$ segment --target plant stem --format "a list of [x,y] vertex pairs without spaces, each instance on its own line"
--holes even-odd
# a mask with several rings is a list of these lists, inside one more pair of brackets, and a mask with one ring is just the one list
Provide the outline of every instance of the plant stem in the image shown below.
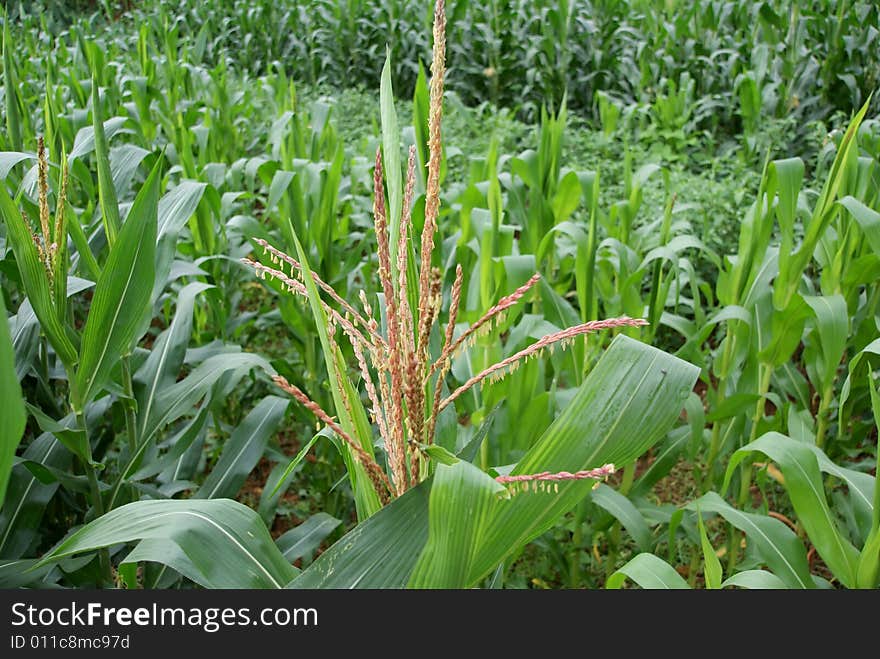
[[133,455],[137,449],[136,430],[136,421],[134,409],[134,398],[132,377],[129,355],[122,358],[121,363],[123,382],[123,388],[125,395],[128,399],[124,403],[127,438],[129,451]]
[[[762,362],[760,366],[761,374],[761,379],[759,391],[759,398],[756,405],[748,442],[750,444],[756,440],[759,423],[763,415],[765,403],[765,397],[769,389],[771,378],[774,370],[772,364]],[[741,471],[740,489],[738,499],[739,508],[743,509],[750,492],[752,465],[749,460],[742,462]],[[738,560],[737,551],[741,538],[741,534],[739,530],[732,528],[731,533],[732,544],[730,547],[728,565],[728,573],[732,573]]]
[[[84,461],[84,467],[89,482],[89,486],[92,502],[95,512],[96,518],[103,516],[105,510],[95,469],[93,465],[93,459],[90,442],[88,438],[88,430],[85,415],[83,411],[76,411],[76,417],[78,425],[85,435],[88,461]],[[112,581],[112,575],[110,565],[109,552],[106,548],[99,550],[100,576],[98,586],[103,586],[105,581]]]
[[824,450],[826,435],[830,421],[830,407],[834,397],[834,390],[833,385],[825,389],[821,397],[817,415],[817,423],[816,446]]
[[569,555],[569,588],[577,588],[581,582],[580,565],[580,553],[582,549],[583,539],[583,524],[585,519],[588,504],[586,500],[582,500],[578,505],[575,511],[575,522],[572,537],[572,550]]
[[[717,420],[713,424],[709,450],[706,463],[706,471],[703,483],[703,492],[708,491],[714,487],[714,471],[713,466],[721,447],[721,420]],[[718,370],[719,381],[717,392],[717,400],[723,400],[726,392],[727,379],[729,367],[734,345],[733,336],[728,329],[720,366]]]

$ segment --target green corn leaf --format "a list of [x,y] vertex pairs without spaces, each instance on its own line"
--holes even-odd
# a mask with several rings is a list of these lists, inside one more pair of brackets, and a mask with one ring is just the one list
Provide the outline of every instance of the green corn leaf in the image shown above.
[[149,355],[133,377],[134,392],[138,404],[139,416],[142,421],[141,435],[145,426],[152,413],[156,401],[161,392],[175,383],[183,363],[192,330],[192,317],[196,296],[214,286],[201,282],[193,282],[183,287],[177,294],[175,314],[169,327],[158,336]]
[[311,555],[320,545],[323,540],[342,524],[341,520],[323,512],[310,516],[306,521],[285,533],[276,540],[277,545],[288,562],[292,562],[307,555]]
[[205,396],[222,376],[241,375],[246,371],[255,368],[260,368],[272,376],[275,372],[269,363],[261,357],[251,353],[234,352],[214,355],[197,366],[187,377],[162,390],[157,394],[155,403],[149,415],[144,422],[139,437],[142,442],[147,442],[163,427],[184,415],[192,412],[193,407]]
[[639,550],[645,552],[650,551],[652,543],[652,537],[650,529],[643,516],[628,498],[619,492],[604,484],[600,483],[590,496],[593,503],[606,511],[619,521],[633,539]]
[[262,456],[270,436],[279,426],[289,405],[289,400],[275,396],[267,396],[256,405],[235,430],[224,444],[222,453],[216,464],[195,496],[199,498],[217,498],[234,497],[244,483],[248,475]]
[[397,589],[405,587],[428,537],[428,498],[432,482],[428,480],[409,490],[350,531],[326,551],[287,587],[294,588],[390,588]]
[[704,562],[704,573],[706,589],[717,589],[721,588],[723,574],[721,565],[717,555],[709,540],[700,512],[698,507],[696,513]]
[[12,149],[19,151],[22,149],[22,137],[21,124],[20,97],[12,54],[12,41],[10,33],[8,16],[4,16],[3,43],[4,79],[6,125]]
[[430,102],[429,88],[424,66],[419,60],[419,69],[414,91],[413,102],[413,125],[419,165],[418,170],[421,174],[420,178],[424,182],[426,174],[426,169],[429,156],[428,149]]
[[[86,434],[81,428],[73,427],[62,422],[55,421],[45,414],[38,407],[25,403],[28,410],[35,420],[42,431],[51,433],[69,450],[86,463],[91,463],[90,448]],[[73,420],[68,418],[68,422]]]
[[383,169],[388,191],[388,218],[390,253],[393,281],[397,281],[396,267],[397,259],[396,255],[397,249],[402,202],[403,188],[401,168],[400,135],[397,114],[395,110],[391,76],[391,49],[387,48],[385,62],[381,73],[380,92],[380,113],[382,132]]
[[823,389],[832,386],[836,376],[837,367],[840,363],[846,348],[849,338],[849,314],[846,301],[840,294],[828,296],[803,296],[804,300],[814,313],[816,321],[815,326],[819,342],[819,358],[816,363],[818,378],[817,386]]
[[184,180],[160,199],[158,204],[157,219],[158,223],[154,288],[150,300],[156,300],[166,284],[173,260],[177,250],[178,235],[185,224],[196,211],[207,187],[206,183]]
[[95,396],[108,379],[112,368],[122,356],[130,354],[139,338],[137,333],[149,311],[154,275],[157,226],[157,208],[159,192],[159,162],[142,187],[119,234],[119,240],[111,249],[108,259],[96,285],[94,298],[84,327],[80,362],[76,375],[76,397],[73,402],[76,408],[80,409]]
[[803,241],[799,249],[789,257],[783,242],[780,255],[780,272],[778,280],[774,285],[773,303],[775,309],[781,311],[787,309],[791,298],[795,295],[801,279],[820,239],[824,234],[834,215],[836,198],[849,170],[857,166],[858,148],[856,135],[869,106],[870,98],[851,121],[838,148],[837,153],[810,220],[806,226]]
[[606,583],[606,589],[620,589],[628,577],[644,589],[691,589],[686,581],[667,563],[653,554],[641,553],[632,559],[609,577]]
[[767,516],[739,511],[728,504],[716,493],[709,492],[687,506],[690,510],[699,507],[701,511],[718,513],[734,526],[744,532],[774,574],[782,580],[788,588],[798,588],[811,589],[817,587],[810,574],[804,546],[795,534],[781,521]]
[[763,453],[779,465],[785,479],[785,486],[799,520],[816,549],[836,577],[847,587],[853,587],[856,581],[856,572],[858,561],[858,551],[839,531],[827,502],[817,459],[807,446],[779,433],[772,432],[766,434],[734,453],[729,463],[725,479],[724,490],[738,464],[755,451]]
[[29,587],[39,587],[40,582],[44,580],[51,571],[54,566],[46,566],[38,570],[33,568],[36,563],[36,559],[31,559],[9,560],[0,560],[0,588],[9,589],[14,589]]
[[840,200],[839,204],[845,208],[857,222],[875,255],[880,256],[880,213],[870,208],[856,198],[849,195]]
[[25,428],[26,418],[24,401],[15,368],[14,353],[5,306],[4,296],[0,294],[0,502],[4,499],[13,464],[13,459]]
[[34,154],[17,151],[5,151],[0,153],[0,179],[4,180],[8,177],[10,172],[15,165],[26,160],[36,160],[36,156]]
[[733,575],[720,584],[722,589],[731,586],[749,589],[787,589],[786,585],[781,579],[771,572],[764,570],[746,570]]
[[207,588],[281,588],[296,575],[296,571],[283,557],[257,514],[243,504],[227,499],[211,500],[176,500],[138,501],[113,510],[76,531],[41,559],[37,567],[49,564],[66,557],[118,544],[147,539],[152,541],[149,557],[144,550],[134,556],[139,560],[149,560],[180,567],[182,563],[174,559],[182,553],[187,557],[188,577]]
[[434,476],[429,503],[429,543],[422,553],[410,579],[409,587],[457,588],[470,581],[470,566],[476,553],[484,541],[484,535],[491,522],[496,504],[500,498],[510,496],[506,488],[475,466],[465,461],[459,461],[452,465],[438,464]]
[[112,249],[115,242],[121,226],[117,197],[111,172],[108,141],[104,129],[104,125],[101,115],[100,96],[97,78],[93,73],[92,80],[92,93],[91,98],[95,153],[98,177],[99,198],[102,214],[102,218],[108,242]]

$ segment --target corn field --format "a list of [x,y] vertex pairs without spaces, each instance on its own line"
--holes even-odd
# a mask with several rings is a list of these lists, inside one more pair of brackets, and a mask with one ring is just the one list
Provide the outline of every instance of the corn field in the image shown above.
[[880,584],[880,453],[880,7],[870,1],[511,0],[410,2],[365,0],[149,1],[81,0],[8,4],[3,14],[0,167],[0,587],[38,589],[525,588],[876,589]]

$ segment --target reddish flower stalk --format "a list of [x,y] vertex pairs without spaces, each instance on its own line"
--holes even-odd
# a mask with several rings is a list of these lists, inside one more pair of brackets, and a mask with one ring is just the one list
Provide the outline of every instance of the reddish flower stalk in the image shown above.
[[635,319],[624,316],[623,317],[592,321],[547,335],[528,347],[486,369],[466,382],[440,403],[439,411],[441,411],[466,391],[488,377],[538,353],[543,349],[561,342],[564,344],[578,336],[591,332],[625,326],[630,326],[634,327],[648,325],[644,319]]
[[438,362],[442,362],[439,375],[436,381],[431,415],[428,422],[428,427],[425,440],[427,444],[433,444],[438,413],[442,395],[442,385],[451,365],[451,352],[450,347],[453,341],[453,334],[461,299],[463,273],[460,263],[456,268],[456,276],[453,284],[450,303],[449,314],[441,357]]
[[539,273],[535,273],[528,281],[509,295],[502,298],[450,345],[445,346],[440,358],[432,365],[429,374],[430,375],[443,365],[444,361],[452,356],[456,350],[491,320],[516,304],[525,294],[541,277]]
[[388,357],[391,380],[391,425],[390,429],[391,441],[386,447],[397,495],[402,494],[407,487],[406,466],[406,454],[403,417],[403,381],[400,327],[391,264],[389,236],[384,195],[381,151],[377,147],[374,174],[374,220],[378,246],[379,276],[384,295],[388,328]]
[[431,259],[434,247],[434,233],[437,228],[440,201],[439,197],[440,189],[439,181],[442,156],[441,130],[443,90],[445,70],[445,33],[446,21],[444,0],[437,0],[435,7],[433,29],[433,51],[431,69],[429,116],[429,156],[425,198],[425,219],[421,239],[421,255],[419,288],[421,295],[419,311],[416,354],[418,361],[418,374],[423,374],[427,363],[427,338],[430,334],[431,311],[427,294],[431,287],[432,274]]
[[554,473],[547,471],[534,474],[530,474],[499,476],[494,479],[501,484],[529,483],[540,482],[556,482],[576,480],[595,479],[603,479],[615,473],[615,466],[609,463],[597,468],[589,470],[584,470],[573,473],[564,471]]

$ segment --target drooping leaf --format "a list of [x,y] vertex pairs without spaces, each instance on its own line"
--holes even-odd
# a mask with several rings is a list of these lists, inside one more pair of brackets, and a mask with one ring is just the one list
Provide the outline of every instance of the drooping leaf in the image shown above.
[[827,501],[817,459],[808,446],[779,433],[769,432],[734,453],[729,463],[725,479],[725,487],[733,472],[740,462],[755,451],[763,453],[779,465],[785,479],[785,486],[798,518],[819,554],[838,579],[847,587],[854,587],[859,553],[838,529]]
[[667,563],[655,555],[647,553],[640,553],[609,577],[606,583],[606,589],[620,589],[627,578],[632,580],[644,589],[689,589],[687,582]]
[[768,516],[743,512],[729,505],[716,492],[709,492],[687,506],[690,510],[698,508],[704,512],[715,512],[723,517],[734,526],[744,532],[748,540],[752,542],[772,572],[784,582],[788,588],[816,588],[815,583],[811,577],[805,549],[798,537],[781,521]]
[[139,559],[182,566],[174,557],[184,553],[193,571],[187,575],[202,586],[209,588],[281,588],[296,575],[296,571],[283,557],[257,514],[243,504],[227,499],[210,500],[177,500],[137,501],[113,510],[76,531],[40,560],[37,566],[45,565],[63,558],[113,545],[147,539],[152,541],[148,547],[150,552],[143,547],[135,556]]

